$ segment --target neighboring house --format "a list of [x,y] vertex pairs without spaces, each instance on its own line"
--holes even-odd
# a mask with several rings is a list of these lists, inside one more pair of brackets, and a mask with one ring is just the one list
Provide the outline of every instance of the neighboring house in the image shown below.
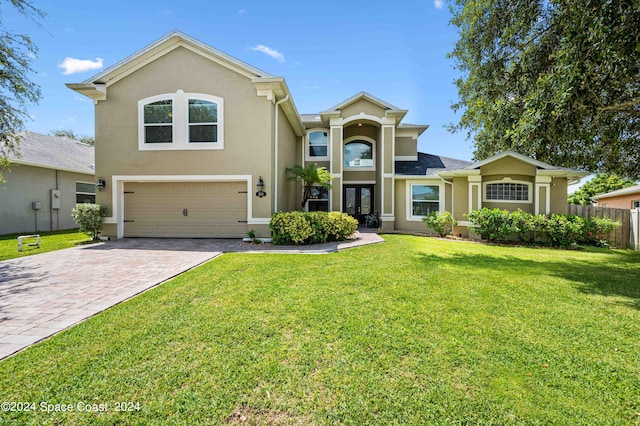
[[21,134],[20,149],[20,156],[8,156],[11,162],[10,171],[4,174],[6,182],[0,185],[0,234],[37,232],[78,228],[71,216],[71,211],[78,203],[95,202],[94,147],[66,137],[49,136],[28,131]]
[[599,207],[630,209],[640,208],[640,185],[633,186],[603,194],[598,195],[590,198],[596,201]]
[[[378,213],[382,230],[426,231],[422,217],[432,211],[450,210],[462,224],[455,232],[467,235],[464,213],[484,206],[526,210],[532,212],[567,212],[567,185],[585,174],[555,167],[509,151],[475,164],[418,152],[418,138],[429,126],[403,123],[406,111],[363,91],[323,112],[299,115],[284,78],[270,75],[179,32],[173,32],[82,83],[68,84],[71,89],[94,99],[96,122],[96,176],[108,182],[104,192],[97,193],[97,202],[109,208],[104,234],[119,237],[240,237],[253,228],[259,236],[270,236],[268,224],[273,212],[297,210],[302,196],[301,186],[287,178],[286,167],[315,163],[328,168],[333,178],[331,191],[318,189],[306,209],[347,211],[363,223],[367,215]],[[257,184],[264,183],[264,196]]]

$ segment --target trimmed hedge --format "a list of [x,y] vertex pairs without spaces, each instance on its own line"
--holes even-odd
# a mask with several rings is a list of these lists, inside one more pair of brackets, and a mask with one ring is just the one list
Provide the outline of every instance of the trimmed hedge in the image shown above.
[[346,213],[334,212],[311,212],[296,211],[292,212],[278,212],[273,215],[271,219],[270,226],[272,233],[272,239],[275,244],[282,245],[299,245],[321,243],[345,240],[355,232],[358,226],[358,221]]
[[472,224],[470,229],[480,234],[482,238],[491,241],[504,241],[515,235],[520,241],[527,243],[539,243],[556,247],[568,247],[575,244],[583,244],[608,247],[608,240],[614,229],[621,224],[608,218],[585,218],[580,216],[555,214],[545,215],[535,215],[519,210],[512,212],[505,210],[484,208],[472,212],[466,216]]

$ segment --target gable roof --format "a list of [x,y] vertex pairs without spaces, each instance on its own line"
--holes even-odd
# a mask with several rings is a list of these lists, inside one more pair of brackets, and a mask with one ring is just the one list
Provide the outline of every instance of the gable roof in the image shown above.
[[20,134],[21,138],[19,150],[20,156],[11,153],[8,157],[12,163],[46,168],[95,175],[94,167],[95,153],[94,147],[67,137],[60,137],[45,135],[29,131]]
[[633,186],[621,189],[607,193],[598,195],[591,197],[591,199],[596,200],[605,198],[609,198],[618,196],[634,194],[640,194],[640,185]]
[[222,65],[250,78],[259,77],[273,77],[270,74],[239,60],[179,31],[174,30],[140,50],[84,81],[83,83],[110,84],[120,79],[138,69],[145,64],[162,56],[179,47],[184,47],[197,53],[207,57]]
[[323,112],[323,113],[327,113],[337,111],[342,109],[358,101],[359,100],[364,99],[386,110],[401,110],[401,109],[387,102],[368,93],[364,91],[362,91],[334,106]]
[[534,166],[539,169],[548,170],[572,170],[565,168],[557,167],[552,165],[512,151],[504,151],[495,155],[483,160],[471,164],[465,168],[466,170],[477,169],[485,165],[506,157],[511,157],[519,160],[526,163]]
[[418,176],[433,175],[437,175],[439,172],[455,170],[463,168],[471,164],[471,162],[462,160],[454,159],[426,153],[418,152],[418,157],[417,161],[396,161],[395,166],[395,173],[399,175],[414,175]]

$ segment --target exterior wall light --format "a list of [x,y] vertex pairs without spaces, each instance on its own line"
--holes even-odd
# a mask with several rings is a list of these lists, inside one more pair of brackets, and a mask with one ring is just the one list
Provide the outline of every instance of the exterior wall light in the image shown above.
[[256,196],[260,198],[266,196],[266,192],[264,190],[264,182],[261,176],[260,176],[257,183],[257,187],[258,191],[256,192]]
[[103,192],[106,186],[106,183],[104,179],[99,179],[96,184],[96,188],[97,188],[99,192]]

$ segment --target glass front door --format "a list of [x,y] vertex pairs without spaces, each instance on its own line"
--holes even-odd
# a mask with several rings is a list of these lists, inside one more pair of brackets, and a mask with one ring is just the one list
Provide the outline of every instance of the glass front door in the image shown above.
[[352,216],[357,219],[359,223],[364,224],[366,216],[374,212],[374,185],[344,185],[344,212]]

